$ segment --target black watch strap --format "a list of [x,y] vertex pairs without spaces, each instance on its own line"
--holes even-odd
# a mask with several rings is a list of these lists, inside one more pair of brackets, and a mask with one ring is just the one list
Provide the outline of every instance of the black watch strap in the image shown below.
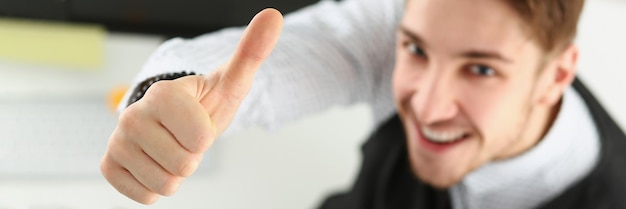
[[183,72],[175,73],[167,73],[154,76],[145,80],[138,85],[137,86],[132,93],[129,98],[128,106],[138,101],[143,97],[150,86],[159,81],[166,80],[173,80],[182,77],[190,75],[196,75],[196,73],[194,72],[189,72],[181,71]]

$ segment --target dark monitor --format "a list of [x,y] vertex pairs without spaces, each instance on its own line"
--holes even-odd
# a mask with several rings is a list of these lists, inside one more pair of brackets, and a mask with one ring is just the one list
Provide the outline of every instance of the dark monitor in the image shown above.
[[98,23],[106,26],[109,30],[158,34],[169,36],[177,36],[190,37],[230,26],[241,26],[247,24],[253,15],[264,8],[271,7],[277,8],[284,14],[314,3],[319,0],[0,0],[0,16],[67,21],[72,22]]

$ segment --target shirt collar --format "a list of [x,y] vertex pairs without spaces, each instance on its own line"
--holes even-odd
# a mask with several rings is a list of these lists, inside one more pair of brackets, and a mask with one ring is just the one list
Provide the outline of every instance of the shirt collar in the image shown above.
[[600,147],[598,134],[591,115],[580,95],[570,86],[564,93],[560,110],[553,125],[545,136],[535,147],[520,155],[506,160],[491,162],[474,171],[467,176],[457,185],[451,189],[453,204],[456,209],[521,208],[533,208],[557,196],[569,186],[589,173],[597,161]]

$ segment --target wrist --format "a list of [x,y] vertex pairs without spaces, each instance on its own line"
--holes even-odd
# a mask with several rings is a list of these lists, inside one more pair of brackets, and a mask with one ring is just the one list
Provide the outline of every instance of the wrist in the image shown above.
[[150,87],[151,86],[155,83],[159,81],[168,80],[174,80],[183,77],[191,75],[196,75],[196,73],[195,72],[191,72],[181,71],[182,72],[170,73],[166,73],[154,76],[147,79],[137,85],[130,96],[129,99],[127,106],[129,106],[134,103],[140,100],[145,94]]

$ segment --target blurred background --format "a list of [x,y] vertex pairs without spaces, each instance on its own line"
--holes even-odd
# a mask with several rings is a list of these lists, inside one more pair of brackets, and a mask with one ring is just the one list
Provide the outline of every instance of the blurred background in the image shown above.
[[[191,37],[225,27],[245,25],[255,13],[266,7],[274,7],[286,14],[318,0],[236,0],[228,1],[182,0],[177,1],[161,0],[0,0],[0,209],[60,209],[185,208],[315,208],[327,194],[350,187],[360,163],[359,146],[369,134],[372,123],[368,107],[364,105],[331,109],[322,113],[302,119],[273,132],[256,129],[247,130],[219,140],[207,155],[201,169],[184,183],[176,195],[162,199],[152,206],[139,205],[118,193],[100,175],[98,166],[109,136],[118,120],[110,102],[126,87],[148,57],[162,42],[172,37]],[[626,128],[626,100],[624,96],[626,76],[626,0],[588,0],[581,22],[577,41],[582,51],[579,75],[592,90],[622,127]]]

